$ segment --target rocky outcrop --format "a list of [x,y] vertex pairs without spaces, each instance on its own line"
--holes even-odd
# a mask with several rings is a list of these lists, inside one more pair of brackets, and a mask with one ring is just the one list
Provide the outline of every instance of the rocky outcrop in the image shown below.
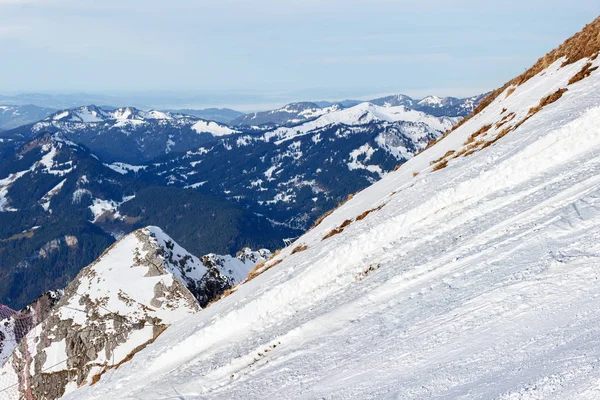
[[[234,257],[210,254],[199,259],[188,252],[157,227],[147,227],[125,236],[104,252],[100,258],[82,270],[63,292],[44,296],[31,306],[17,314],[8,308],[1,309],[7,316],[8,331],[12,332],[4,352],[6,361],[0,371],[0,383],[9,388],[11,381],[14,386],[2,393],[8,399],[25,399],[48,400],[57,399],[76,388],[97,383],[108,372],[130,360],[140,351],[150,344],[170,325],[197,312],[204,306],[243,279],[256,264],[265,260],[272,254],[267,250],[253,251],[245,248]],[[19,330],[14,322],[17,316],[21,322]]]
[[179,280],[183,282],[196,299],[200,306],[204,307],[239,282],[245,279],[255,265],[268,259],[271,255],[270,250],[264,249],[256,251],[246,248],[238,252],[236,256],[209,254],[204,256],[199,259],[189,253],[161,231],[156,233],[156,239],[160,244],[162,255],[166,261],[171,271]]
[[[185,266],[192,256],[177,245],[158,228],[149,227],[127,235],[110,248],[95,262],[82,270],[79,274],[66,288],[60,300],[42,323],[36,325],[20,342],[0,371],[0,376],[5,381],[12,378],[18,384],[7,392],[7,398],[58,399],[66,393],[83,385],[93,385],[107,372],[132,358],[135,354],[157,338],[169,325],[200,310],[199,305],[184,283],[173,271],[177,268]],[[171,254],[165,244],[168,240],[178,254]]]

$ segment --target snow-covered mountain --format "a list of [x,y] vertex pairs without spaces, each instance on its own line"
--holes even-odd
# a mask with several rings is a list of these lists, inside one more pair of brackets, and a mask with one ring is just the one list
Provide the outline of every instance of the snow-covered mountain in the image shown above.
[[450,97],[427,96],[414,104],[411,108],[436,116],[459,116],[466,117],[472,113],[477,106],[488,93],[480,95],[461,99]]
[[[179,320],[188,318],[224,291],[213,293],[217,287],[231,288],[234,283],[244,279],[255,265],[266,260],[272,254],[265,250],[257,252],[245,249],[236,257],[208,255],[201,260],[189,253],[157,227],[147,227],[123,237],[97,260],[81,271],[59,296],[54,296],[52,307],[46,307],[43,322],[38,318],[34,307],[30,307],[33,321],[38,321],[23,332],[13,330],[15,312],[8,312],[5,320],[10,332],[17,332],[5,342],[10,355],[0,372],[0,383],[12,381],[20,384],[3,393],[3,399],[21,398],[28,395],[36,399],[56,399],[81,386],[95,384],[99,379],[108,376],[156,339],[169,326]],[[18,346],[9,346],[18,341]]]
[[416,100],[406,95],[398,94],[374,99],[367,102],[353,101],[344,101],[336,103],[322,102],[314,103],[310,102],[292,103],[279,109],[248,114],[231,121],[232,125],[240,127],[269,128],[285,126],[290,127],[313,120],[330,113],[337,112],[343,109],[351,109],[363,103],[370,103],[376,106],[388,108],[405,107],[412,110],[419,111],[438,117],[461,118],[469,115],[485,95],[481,95],[462,99],[451,97],[444,97],[430,96],[420,100]]
[[298,136],[306,134],[316,130],[335,125],[344,126],[358,126],[384,122],[396,122],[401,121],[425,125],[436,131],[443,132],[449,129],[461,119],[457,118],[439,118],[428,115],[424,113],[412,110],[404,106],[390,107],[377,106],[371,103],[366,102],[347,109],[341,109],[329,112],[317,118],[303,124],[290,127],[282,127],[272,131],[267,132],[264,136],[269,141],[273,140],[282,141],[291,140]]
[[[147,182],[120,172],[132,166],[106,165],[85,147],[71,142],[59,133],[45,133],[20,146],[14,153],[0,161],[0,274],[0,302],[18,309],[28,304],[44,292],[64,286],[84,267],[96,258],[119,237],[143,226],[160,223],[179,241],[196,254],[215,252],[222,254],[233,254],[246,246],[277,248],[284,238],[298,236],[295,232],[272,224],[266,219],[228,200],[174,187],[155,187],[155,182]],[[197,226],[210,226],[218,231],[218,235],[208,230],[199,231]],[[229,280],[222,285],[225,289],[235,282]],[[220,287],[215,287],[214,292],[222,291]]]
[[167,110],[171,113],[189,115],[197,117],[206,120],[219,122],[225,124],[231,124],[232,121],[246,114],[240,111],[224,108],[207,108],[205,109],[183,109]]
[[172,326],[148,348],[92,388],[82,388],[64,398],[68,400],[115,398],[139,399],[184,398],[237,399],[259,398],[314,399],[414,398],[598,399],[598,355],[600,351],[600,311],[595,300],[600,294],[600,86],[600,18],[527,71],[487,97],[468,120],[394,172],[352,198],[261,268],[264,272],[206,310]]
[[93,106],[86,106],[58,112],[37,123],[2,133],[2,137],[30,139],[43,132],[59,132],[74,142],[84,145],[105,161],[119,161],[135,164],[150,160],[163,155],[178,152],[184,152],[210,142],[219,137],[238,133],[237,131],[221,123],[205,120],[192,116],[156,111],[143,111],[131,107],[108,110]]
[[19,127],[20,126],[33,123],[39,121],[56,112],[58,110],[31,105],[0,105],[0,130],[7,130]]
[[409,108],[413,108],[417,102],[409,96],[401,94],[393,95],[371,100],[370,103],[380,106],[385,107],[394,107],[403,106]]
[[143,179],[166,185],[186,187],[223,196],[243,204],[273,220],[294,228],[307,229],[319,215],[335,206],[350,195],[376,181],[426,147],[428,143],[453,126],[460,119],[435,117],[403,107],[381,107],[366,102],[353,107],[337,110],[293,127],[282,127],[264,132],[245,133],[234,137],[224,137],[214,144],[162,162],[149,165],[137,174]]
[[151,227],[126,236],[108,250],[95,262],[81,271],[75,279],[67,286],[61,299],[49,316],[26,335],[0,371],[4,381],[11,378],[21,384],[2,394],[4,399],[19,398],[28,394],[37,399],[56,399],[80,386],[93,384],[105,374],[113,370],[157,338],[168,326],[199,311],[200,307],[181,279],[183,270],[201,268],[199,260],[183,250],[157,228]]
[[241,116],[230,123],[235,126],[258,127],[272,127],[289,125],[293,125],[313,119],[330,112],[336,111],[344,107],[340,105],[336,104],[320,108],[317,104],[308,102],[290,103],[279,109],[248,114]]

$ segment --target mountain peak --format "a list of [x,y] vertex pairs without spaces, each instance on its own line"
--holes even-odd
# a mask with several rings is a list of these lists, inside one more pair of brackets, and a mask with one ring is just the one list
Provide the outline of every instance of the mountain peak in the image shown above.
[[236,134],[240,132],[224,124],[199,118],[194,116],[154,110],[146,111],[131,107],[111,109],[89,105],[57,112],[43,120],[32,125],[19,128],[5,134],[29,139],[41,132],[60,132],[73,141],[86,146],[100,158],[109,163],[116,161],[137,165],[168,154],[185,152],[214,141],[219,137]]
[[[158,227],[148,227],[133,232],[120,240],[104,252],[100,258],[82,270],[66,288],[59,302],[45,320],[30,331],[25,337],[0,371],[5,376],[26,380],[29,384],[26,390],[36,398],[57,398],[76,387],[94,383],[110,370],[116,368],[148,344],[152,342],[171,324],[200,310],[196,300],[180,279],[171,272],[174,268],[173,261],[183,272],[192,256],[180,247]],[[31,363],[32,367],[24,371],[16,367],[22,362]],[[25,389],[16,386],[10,389],[18,396],[18,392]],[[70,371],[69,378],[65,379],[64,371]]]

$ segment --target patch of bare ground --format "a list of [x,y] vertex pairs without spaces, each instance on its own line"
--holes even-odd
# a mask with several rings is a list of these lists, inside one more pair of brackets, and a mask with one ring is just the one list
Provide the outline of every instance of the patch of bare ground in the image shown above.
[[257,264],[250,272],[246,280],[248,282],[254,279],[258,276],[267,271],[273,267],[277,265],[283,261],[282,259],[276,261],[272,261],[276,256],[280,254],[281,250],[277,250],[271,257],[268,261]]
[[537,106],[530,109],[528,114],[527,119],[536,114],[544,107],[555,102],[561,98],[565,92],[569,90],[566,88],[562,88],[540,100],[540,102]]
[[493,126],[489,124],[482,127],[471,135],[464,144],[467,145],[475,141],[478,137],[487,133],[492,127]]
[[322,240],[325,240],[330,238],[343,232],[346,227],[350,225],[353,221],[351,220],[345,220],[340,226],[334,229],[327,234]]
[[588,62],[579,72],[570,79],[569,84],[570,85],[574,84],[590,76],[592,72],[596,71],[599,67],[592,67],[592,63]]
[[360,216],[356,217],[356,221],[360,221],[364,219],[370,214],[377,211],[381,210],[384,206],[384,204],[382,204],[382,205],[376,208],[368,210],[362,213]]
[[293,255],[294,254],[305,251],[308,249],[308,246],[304,245],[300,245],[298,246],[292,250],[291,254]]
[[361,221],[365,219],[369,215],[374,212],[381,210],[385,205],[385,203],[373,209],[369,209],[358,216],[354,219],[350,219],[346,220],[338,227],[329,232],[326,236],[322,238],[323,241],[341,233],[351,224],[356,221]]
[[448,160],[446,159],[444,159],[439,162],[433,167],[433,171],[437,171],[442,169],[447,167],[446,166],[448,165]]
[[22,233],[16,234],[6,239],[0,239],[0,242],[6,242],[23,239],[30,239],[34,236],[35,232],[34,230],[30,230]]
[[[538,105],[530,109],[526,117],[513,126],[504,128],[494,137],[489,140],[474,140],[478,137],[488,132],[491,126],[487,125],[470,136],[464,144],[462,149],[455,153],[452,158],[467,157],[490,146],[509,133],[515,130],[545,107],[559,100],[568,89],[562,88],[540,100]],[[496,124],[496,128],[499,129],[508,122],[513,120],[515,117],[515,113],[509,113],[500,122]],[[442,160],[442,161],[447,163],[447,159]]]

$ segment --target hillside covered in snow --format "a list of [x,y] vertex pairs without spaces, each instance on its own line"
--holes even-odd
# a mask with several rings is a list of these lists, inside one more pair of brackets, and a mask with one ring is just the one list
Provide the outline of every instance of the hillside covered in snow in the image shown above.
[[595,301],[600,295],[600,59],[600,17],[529,70],[485,98],[473,115],[399,168],[352,198],[252,274],[248,282],[208,308],[171,325],[156,340],[113,373],[67,395],[65,399],[243,399],[254,398],[301,399],[395,398],[597,399],[599,395],[600,310]]
[[193,116],[157,111],[145,111],[130,107],[110,109],[93,106],[85,106],[57,112],[38,122],[20,127],[2,134],[6,137],[16,139],[29,140],[42,133],[48,132],[53,133],[60,132],[74,142],[86,146],[106,162],[120,161],[135,164],[151,160],[162,155],[190,150],[212,141],[217,137],[235,134],[237,131],[221,123],[201,119]]
[[337,109],[294,126],[249,132],[221,138],[216,142],[178,156],[152,163],[139,172],[138,176],[145,180],[207,192],[237,201],[276,222],[304,231],[323,213],[333,208],[350,195],[372,184],[425,148],[430,141],[437,138],[459,121],[460,118],[436,117],[401,106],[378,106],[367,102],[352,107]]
[[271,254],[265,250],[257,252],[246,249],[236,257],[208,255],[201,260],[188,252],[157,227],[148,227],[126,235],[94,262],[82,270],[61,294],[43,297],[23,312],[5,312],[4,326],[0,326],[0,399],[56,399],[82,386],[93,385],[104,377],[111,374],[152,342],[176,321],[188,318],[248,274],[255,265],[266,260]]

